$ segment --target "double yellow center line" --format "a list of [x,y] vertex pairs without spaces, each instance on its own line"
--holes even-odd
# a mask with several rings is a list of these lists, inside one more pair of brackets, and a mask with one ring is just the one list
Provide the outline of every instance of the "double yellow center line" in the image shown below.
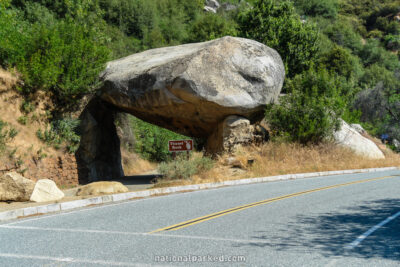
[[363,180],[334,185],[309,190],[290,194],[277,197],[256,202],[236,207],[211,214],[193,219],[173,225],[162,228],[150,232],[147,234],[151,234],[166,231],[172,231],[187,227],[196,224],[216,218],[229,214],[261,205],[267,204],[285,199],[320,191],[341,187],[350,185],[363,183],[380,180],[388,178],[393,178],[397,176],[385,176],[381,177]]

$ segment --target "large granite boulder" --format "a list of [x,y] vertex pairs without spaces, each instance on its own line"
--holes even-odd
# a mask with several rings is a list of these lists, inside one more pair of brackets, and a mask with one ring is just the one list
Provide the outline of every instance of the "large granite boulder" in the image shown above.
[[11,172],[5,174],[0,177],[0,201],[29,201],[31,195],[33,191],[35,186],[35,182],[29,179],[25,178],[21,175],[15,172]]
[[[276,51],[258,42],[241,38],[225,37],[213,41],[154,49],[109,62],[101,77],[103,83],[98,93],[89,103],[80,116],[82,123],[81,130],[82,134],[80,146],[77,155],[80,172],[80,179],[82,183],[119,178],[124,175],[121,165],[120,145],[129,147],[133,142],[128,131],[122,127],[125,123],[118,122],[123,118],[118,113],[129,113],[145,121],[191,137],[201,137],[210,141],[207,147],[213,154],[234,145],[223,141],[223,133],[231,140],[244,140],[243,130],[239,131],[240,138],[234,134],[226,134],[239,128],[225,124],[227,117],[235,115],[247,121],[240,130],[262,119],[267,104],[276,102],[282,87],[285,73],[282,59]],[[127,136],[127,141],[120,137]],[[212,141],[212,136],[218,139]],[[249,139],[251,135],[244,139]]]
[[342,119],[342,125],[340,130],[334,133],[334,138],[337,143],[352,150],[357,154],[368,158],[375,159],[384,159],[385,157],[383,153],[374,142],[363,136],[359,132],[344,121]]
[[102,74],[103,84],[100,95],[101,99],[126,112],[134,115],[146,121],[188,136],[197,137],[207,137],[212,134],[216,126],[228,116],[237,115],[246,118],[252,122],[262,119],[266,104],[276,101],[280,93],[284,79],[284,66],[281,58],[276,51],[258,42],[241,38],[225,37],[213,41],[155,49],[136,54],[117,60],[108,63],[106,70]]

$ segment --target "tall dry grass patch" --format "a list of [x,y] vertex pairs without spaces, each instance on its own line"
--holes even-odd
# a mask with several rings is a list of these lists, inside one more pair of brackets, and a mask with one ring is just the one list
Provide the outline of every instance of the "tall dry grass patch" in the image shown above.
[[353,169],[373,168],[378,167],[400,166],[400,155],[388,152],[385,159],[379,160],[370,159],[358,155],[346,148],[329,143],[311,146],[305,146],[295,143],[269,143],[259,147],[250,147],[240,153],[255,157],[255,163],[250,169],[250,173],[256,176],[263,176],[298,173]]
[[[195,175],[190,179],[166,181],[161,181],[155,186],[157,187],[217,182],[254,177],[259,177],[298,173],[317,172],[339,170],[358,169],[384,167],[400,166],[400,155],[388,150],[385,151],[386,158],[381,160],[376,160],[370,159],[357,155],[348,149],[329,143],[311,146],[304,146],[297,143],[275,143],[271,142],[260,146],[243,147],[237,150],[235,154],[231,155],[223,155],[218,158],[212,169]],[[234,157],[235,161],[234,165],[226,163]]]

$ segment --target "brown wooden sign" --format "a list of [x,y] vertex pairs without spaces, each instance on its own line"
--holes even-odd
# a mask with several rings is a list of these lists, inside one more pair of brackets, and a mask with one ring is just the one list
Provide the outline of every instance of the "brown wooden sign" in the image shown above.
[[172,152],[179,152],[192,151],[193,149],[193,140],[173,140],[169,141],[169,151]]

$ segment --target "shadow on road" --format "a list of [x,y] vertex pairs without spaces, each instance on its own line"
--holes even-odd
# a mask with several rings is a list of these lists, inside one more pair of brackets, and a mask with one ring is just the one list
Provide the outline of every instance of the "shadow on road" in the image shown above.
[[344,249],[344,247],[353,241],[360,235],[390,216],[396,214],[400,209],[400,198],[396,199],[384,199],[375,201],[364,202],[361,206],[343,208],[343,212],[332,213],[333,212],[315,216],[301,215],[287,225],[278,226],[274,233],[262,231],[257,231],[252,238],[262,241],[238,245],[236,246],[245,246],[266,247],[281,251],[286,250],[307,252],[305,251],[313,251],[321,253],[326,256],[338,256],[340,255],[364,258],[380,258],[394,260],[400,260],[400,217],[388,223],[368,237],[357,247],[351,250]]

